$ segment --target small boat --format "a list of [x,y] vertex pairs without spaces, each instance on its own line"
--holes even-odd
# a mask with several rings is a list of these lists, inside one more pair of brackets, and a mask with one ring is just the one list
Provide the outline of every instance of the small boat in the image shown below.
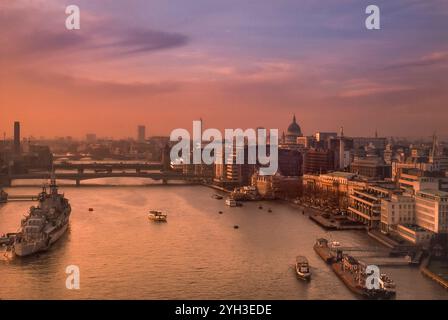
[[223,196],[222,196],[218,194],[214,194],[213,193],[212,198],[219,200],[223,199]]
[[263,210],[263,206],[260,205],[258,208],[261,210],[262,208]]
[[234,229],[238,229],[240,227],[238,225],[234,225]]
[[225,200],[225,204],[231,207],[236,207],[237,205],[237,204],[236,200],[232,199],[233,198],[228,198]]
[[306,257],[302,256],[297,256],[296,259],[296,264],[295,266],[297,275],[302,279],[307,280],[308,280],[311,278],[311,274],[308,261]]
[[217,212],[220,214],[223,214],[223,212],[221,211]]
[[91,212],[95,210],[93,208],[89,208],[89,209],[87,210]]
[[271,210],[269,207],[268,212],[272,212],[272,208]]
[[167,222],[167,214],[162,213],[161,211],[155,210],[150,210],[148,215],[148,219],[157,222]]

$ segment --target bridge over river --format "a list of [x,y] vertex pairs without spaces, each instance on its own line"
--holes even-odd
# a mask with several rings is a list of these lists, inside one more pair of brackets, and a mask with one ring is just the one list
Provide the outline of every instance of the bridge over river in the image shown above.
[[62,163],[54,164],[53,167],[55,171],[60,170],[75,170],[82,174],[85,170],[104,171],[111,172],[115,170],[135,170],[136,172],[154,170],[163,170],[163,164],[155,162],[151,163],[150,162],[140,163],[118,162],[114,162],[108,163],[100,162],[78,163],[66,162]]
[[[198,183],[203,182],[203,178],[196,176],[183,174],[180,172],[169,170],[164,170],[161,163],[110,163],[69,163],[54,164],[55,177],[59,180],[74,180],[78,187],[83,180],[106,178],[128,177],[133,178],[147,178],[158,181],[160,180],[164,183],[168,183],[168,181],[186,181],[194,183]],[[40,172],[17,173],[10,173],[6,178],[5,184],[10,186],[14,180],[37,180],[48,179],[50,175],[47,171]]]

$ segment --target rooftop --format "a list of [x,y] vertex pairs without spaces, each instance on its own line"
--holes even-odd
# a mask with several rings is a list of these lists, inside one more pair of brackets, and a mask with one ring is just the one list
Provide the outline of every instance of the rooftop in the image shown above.
[[330,172],[325,174],[321,174],[323,175],[335,177],[345,178],[349,179],[355,177],[356,175],[355,173],[345,172],[338,171],[334,172]]
[[443,190],[429,189],[423,189],[425,190],[420,190],[419,193],[421,193],[438,197],[444,197],[442,198],[448,197],[448,192],[442,191]]
[[418,232],[429,232],[429,231],[417,225],[411,224],[401,224],[401,226],[407,229]]

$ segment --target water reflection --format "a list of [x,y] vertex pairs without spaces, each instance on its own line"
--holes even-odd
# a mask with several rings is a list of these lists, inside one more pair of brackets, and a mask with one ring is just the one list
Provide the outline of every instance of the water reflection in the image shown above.
[[[95,186],[96,181],[91,181],[92,186],[79,188],[66,186],[61,189],[71,201],[72,209],[70,231],[47,252],[35,257],[0,262],[0,274],[3,282],[0,288],[0,298],[51,299],[103,298],[150,299],[356,299],[353,295],[313,251],[312,247],[316,238],[329,236],[347,246],[379,245],[363,233],[351,231],[328,234],[291,206],[280,202],[263,204],[264,210],[258,210],[258,203],[245,203],[244,207],[230,208],[225,206],[224,201],[211,198],[213,190],[200,186],[137,186],[111,187]],[[448,299],[448,292],[421,275],[417,268],[405,267],[384,268],[397,283],[397,299]],[[12,202],[0,207],[0,234],[16,230],[24,213],[32,203]],[[293,270],[294,259],[298,254],[307,256],[313,271],[313,279],[308,283],[297,279]],[[79,265],[81,273],[81,290],[66,290],[65,285],[65,267],[72,264]],[[168,213],[168,224],[151,223],[146,216],[148,209],[158,209]],[[38,192],[38,188],[15,187],[8,190],[12,194],[29,194]],[[232,228],[237,224],[239,229]]]

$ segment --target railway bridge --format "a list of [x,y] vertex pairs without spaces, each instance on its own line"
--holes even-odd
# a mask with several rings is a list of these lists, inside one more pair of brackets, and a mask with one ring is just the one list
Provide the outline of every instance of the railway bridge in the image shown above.
[[[81,181],[92,179],[125,177],[136,178],[147,178],[158,181],[161,180],[165,185],[169,181],[186,181],[194,183],[198,183],[203,182],[203,178],[193,175],[184,174],[183,173],[165,169],[163,163],[151,163],[147,162],[143,163],[99,163],[95,162],[91,163],[67,163],[54,164],[53,168],[56,180],[74,180],[77,186],[81,185]],[[48,179],[51,175],[45,171],[40,172],[16,173],[9,173],[3,180],[3,185],[11,186],[14,180],[31,180]]]

